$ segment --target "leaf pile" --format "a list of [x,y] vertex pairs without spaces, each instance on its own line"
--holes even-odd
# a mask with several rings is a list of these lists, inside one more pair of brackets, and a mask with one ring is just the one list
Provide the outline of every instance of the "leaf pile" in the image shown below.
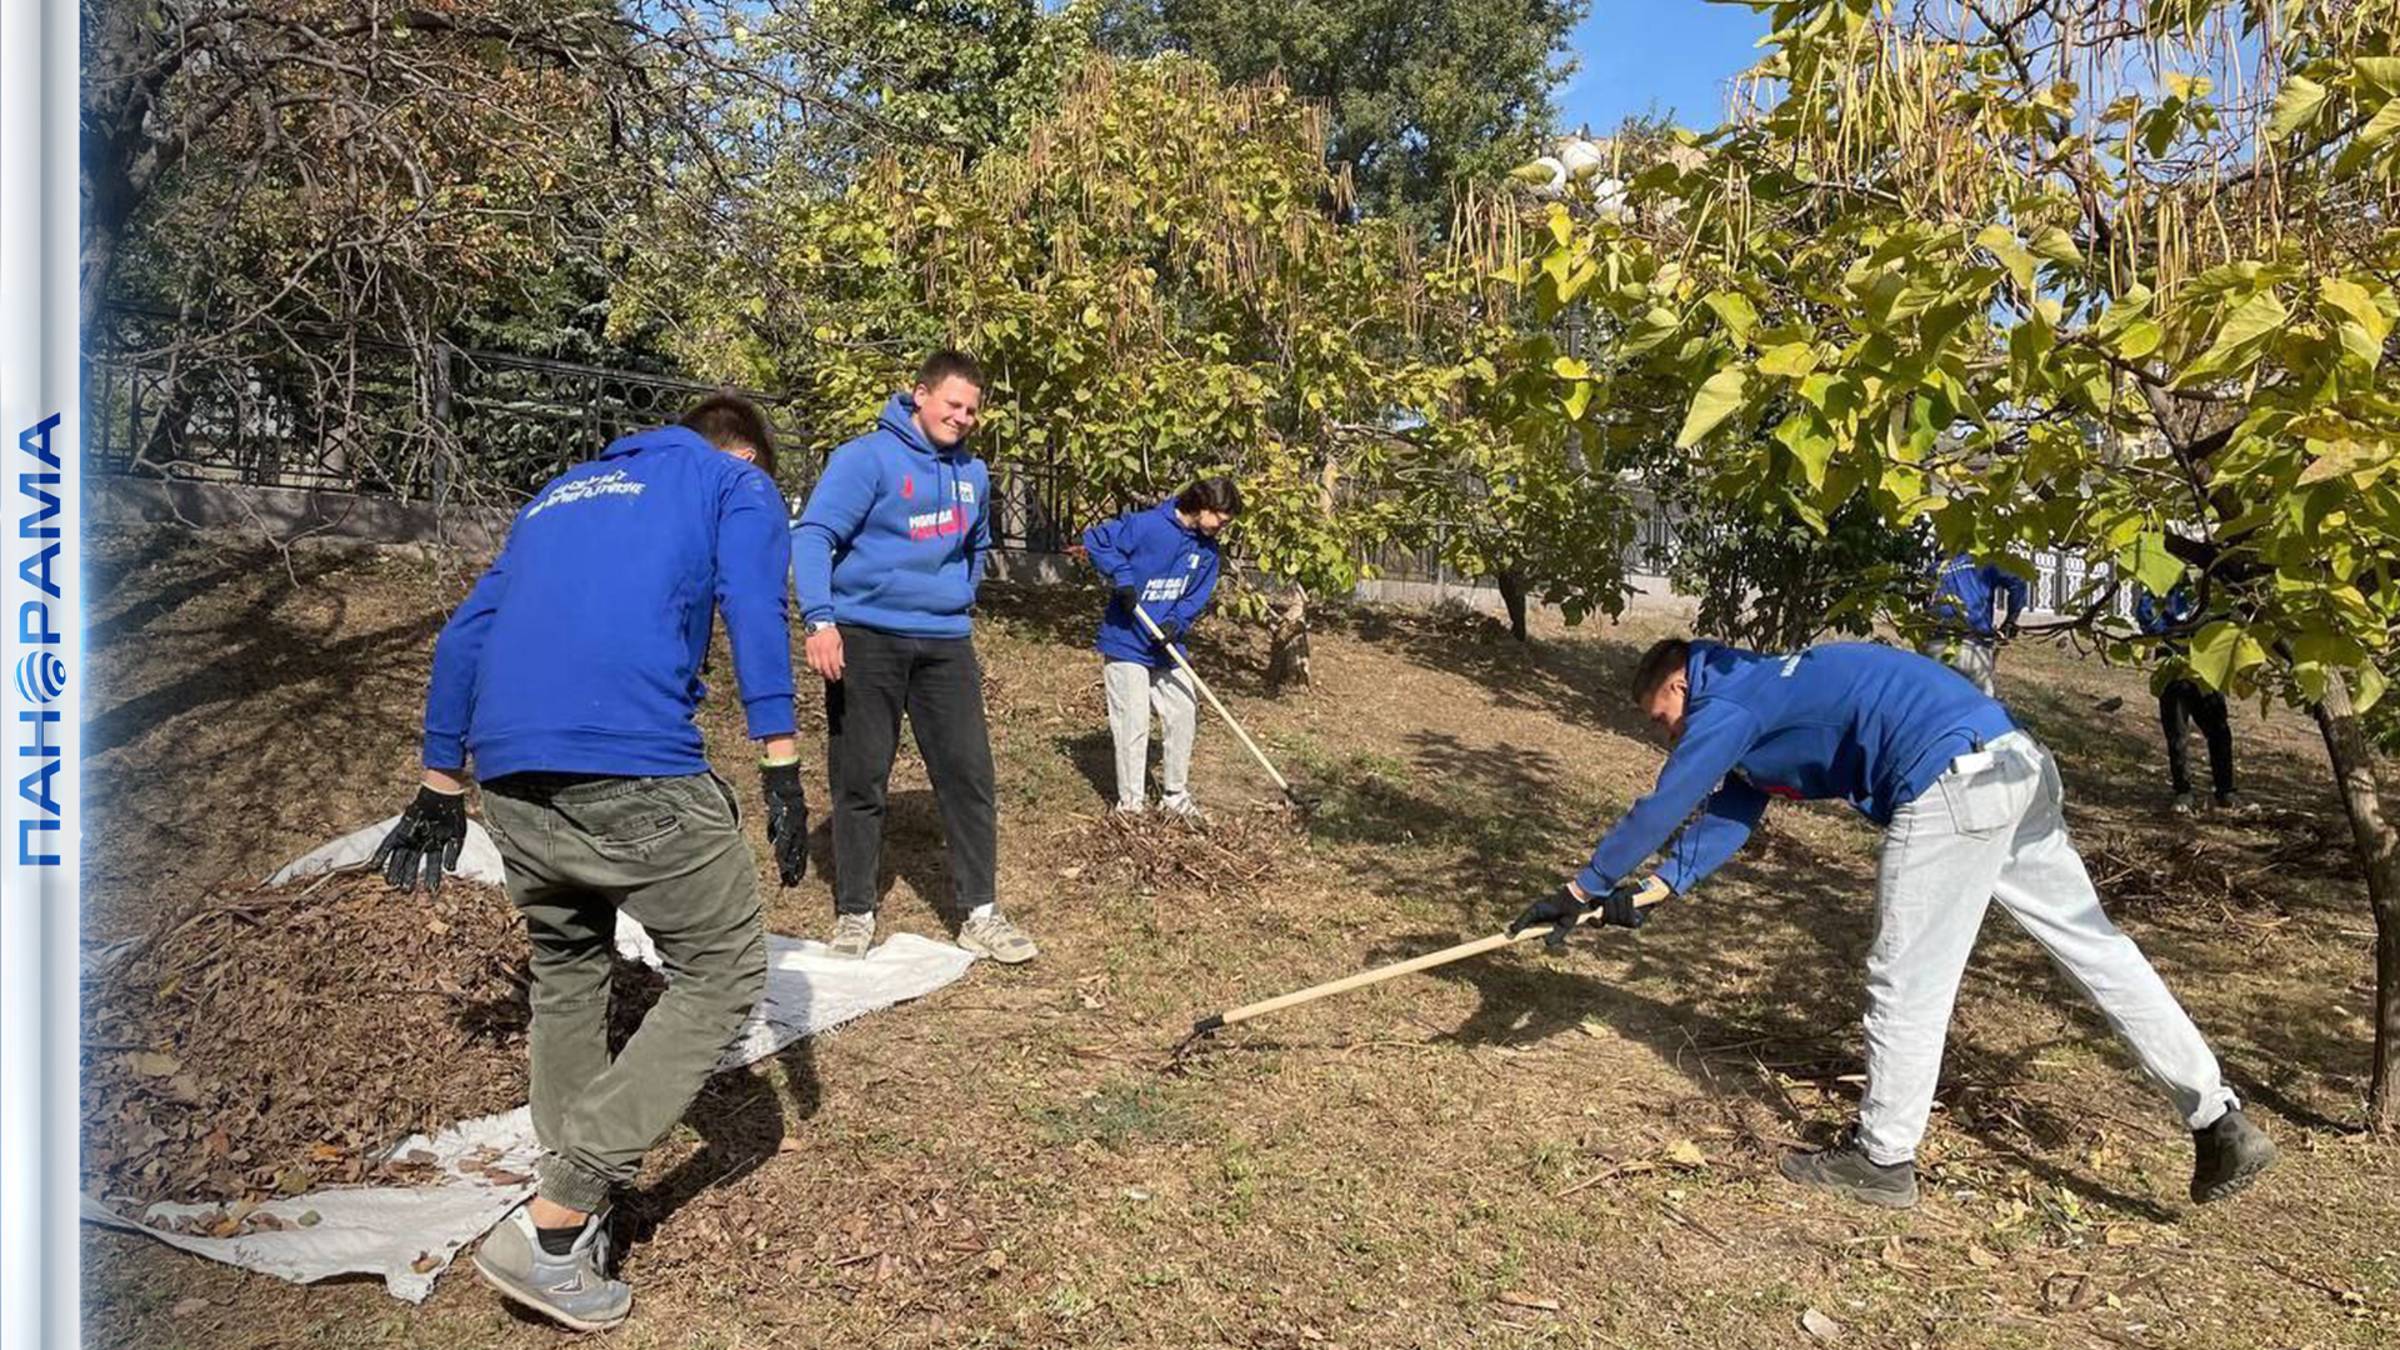
[[1279,875],[1285,853],[1293,847],[1295,828],[1278,808],[1213,812],[1197,825],[1157,811],[1134,815],[1109,812],[1073,839],[1061,875],[1102,878],[1141,891],[1235,899],[1255,893]]
[[[83,1075],[86,1183],[103,1195],[143,1204],[161,1200],[226,1204],[217,1222],[251,1223],[241,1202],[299,1193],[319,1184],[423,1180],[403,1159],[382,1167],[375,1160],[405,1136],[518,1106],[526,1099],[527,943],[523,924],[500,889],[453,880],[436,896],[395,894],[376,876],[342,872],[301,889],[218,893],[167,917],[134,952],[87,984]],[[618,962],[611,1039],[621,1043],[661,985],[646,968]]]

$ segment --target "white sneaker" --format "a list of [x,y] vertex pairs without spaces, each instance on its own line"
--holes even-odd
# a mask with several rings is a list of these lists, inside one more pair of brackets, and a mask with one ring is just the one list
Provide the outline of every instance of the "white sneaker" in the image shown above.
[[860,914],[838,914],[829,945],[830,954],[851,959],[865,958],[873,944],[876,932],[876,916],[871,912]]
[[1032,960],[1039,952],[1031,938],[1006,917],[994,910],[983,915],[971,917],[962,925],[956,942],[967,951],[988,957],[1003,964],[1017,964]]
[[577,1332],[603,1331],[626,1320],[633,1299],[629,1287],[607,1274],[611,1253],[606,1235],[607,1213],[590,1215],[569,1254],[553,1258],[541,1249],[528,1207],[520,1207],[482,1241],[471,1262],[479,1277],[505,1297]]
[[1162,812],[1192,824],[1204,823],[1205,817],[1188,793],[1179,793],[1162,799],[1159,807]]

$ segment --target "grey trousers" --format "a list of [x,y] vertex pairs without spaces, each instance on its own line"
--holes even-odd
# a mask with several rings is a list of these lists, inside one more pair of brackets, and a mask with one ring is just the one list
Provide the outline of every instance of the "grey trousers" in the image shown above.
[[1104,663],[1104,683],[1114,747],[1119,809],[1138,810],[1146,805],[1146,773],[1151,715],[1155,712],[1163,730],[1162,791],[1165,801],[1176,805],[1188,801],[1188,773],[1196,726],[1196,696],[1189,680],[1178,667],[1159,669],[1143,663],[1111,660]]
[[1987,638],[1937,637],[1920,648],[1922,654],[1944,662],[1966,677],[1986,696],[1995,696],[1996,642]]
[[2063,787],[2051,754],[2020,730],[1964,757],[1895,815],[1884,836],[1879,870],[1878,931],[1869,956],[1865,1024],[1868,1081],[1860,1112],[1860,1140],[1870,1160],[1887,1165],[1912,1158],[1926,1127],[1957,989],[1989,902],[1996,899],[2100,1009],[2190,1129],[2207,1125],[2235,1102],[2209,1046],[2133,941],[2111,924],[2062,822]]
[[[668,778],[600,778],[539,774],[510,775],[484,784],[485,821],[503,857],[511,899],[526,920],[531,949],[531,1115],[546,1155],[539,1167],[539,1194],[573,1210],[594,1211],[607,1205],[611,1189],[634,1181],[645,1154],[680,1118],[765,990],[766,954],[754,859],[739,826],[732,791],[706,773]],[[612,1063],[606,1045],[617,910],[632,914],[652,935],[671,983]]]

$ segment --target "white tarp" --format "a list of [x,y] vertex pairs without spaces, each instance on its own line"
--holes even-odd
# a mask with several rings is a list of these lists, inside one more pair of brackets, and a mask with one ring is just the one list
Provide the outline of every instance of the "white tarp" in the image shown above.
[[[493,1180],[490,1175],[529,1177],[540,1154],[527,1107],[405,1140],[389,1155],[400,1159],[421,1151],[457,1179],[423,1186],[334,1187],[260,1205],[286,1227],[224,1238],[177,1233],[141,1224],[87,1193],[82,1207],[85,1221],[148,1235],[185,1251],[300,1283],[346,1274],[379,1274],[395,1297],[420,1302],[456,1253],[489,1229],[532,1192],[529,1180]],[[956,946],[905,933],[892,936],[862,960],[832,957],[822,943],[770,934],[767,992],[721,1064],[730,1069],[768,1057],[794,1041],[945,986],[963,975],[975,958]],[[280,869],[273,884],[362,863],[393,823],[387,821],[347,836]],[[620,954],[656,967],[660,963],[648,935],[638,923],[620,914],[616,942]],[[490,872],[470,878],[500,883],[498,855],[479,825],[472,823],[459,874],[488,856]],[[216,1207],[159,1205],[145,1212],[156,1219],[208,1212]]]

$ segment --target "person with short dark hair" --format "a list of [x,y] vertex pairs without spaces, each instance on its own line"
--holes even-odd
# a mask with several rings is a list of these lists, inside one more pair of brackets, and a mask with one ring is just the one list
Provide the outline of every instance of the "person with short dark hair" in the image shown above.
[[[2158,702],[2167,751],[2171,792],[2170,810],[2187,815],[2196,809],[2187,758],[2187,720],[2198,724],[2207,748],[2215,806],[2220,810],[2238,811],[2242,805],[2235,788],[2229,708],[2222,692],[2203,686],[2187,669],[2159,683]],[[2167,661],[2180,661],[2189,645],[2174,634],[2189,628],[2196,609],[2189,582],[2176,584],[2161,603],[2145,589],[2136,596],[2135,619],[2142,633],[2160,638],[2160,653]]]
[[[693,711],[706,691],[698,678],[716,614],[723,614],[750,736],[761,743],[768,835],[786,886],[806,868],[807,807],[799,776],[784,575],[788,546],[782,497],[757,462],[773,452],[762,414],[745,400],[718,395],[681,424],[627,436],[545,485],[519,514],[500,554],[438,636],[425,709],[421,789],[372,862],[396,887],[437,889],[465,842],[468,763],[482,779],[484,815],[531,943],[531,1116],[544,1150],[535,1196],[481,1243],[473,1267],[504,1296],[578,1331],[608,1328],[629,1314],[632,1291],[609,1273],[608,1206],[613,1190],[633,1182],[645,1155],[682,1116],[765,989],[766,953],[754,862],[731,788],[710,771]],[[613,1060],[606,1043],[616,920],[621,910],[646,927],[675,978]]]
[[[1948,558],[1940,569],[1929,611],[1939,627],[1923,648],[1923,654],[1945,662],[1969,680],[1983,695],[1994,696],[1998,644],[2005,638],[2013,638],[2030,593],[2027,583],[1997,564],[1977,564],[1971,555],[1963,553]],[[2004,607],[2004,614],[1995,622],[1995,606]]]
[[681,420],[679,424],[738,458],[758,465],[772,481],[777,475],[777,454],[772,429],[762,409],[750,400],[728,390],[700,399]]
[[[2190,1195],[2202,1202],[2239,1192],[2275,1161],[2275,1146],[2242,1112],[2206,1042],[2134,942],[2110,922],[2062,821],[2063,787],[2052,756],[1998,704],[1926,657],[1873,643],[1832,643],[1781,656],[1673,638],[1650,649],[1636,669],[1634,699],[1673,747],[1654,787],[1601,839],[1585,869],[1517,917],[1512,933],[1597,912],[1611,925],[1641,928],[1651,895],[1683,895],[1741,847],[1773,798],[1846,800],[1884,830],[1877,892],[1878,932],[1867,958],[1866,1086],[1854,1132],[1832,1148],[1784,1159],[1788,1179],[1877,1205],[1907,1208],[1918,1198],[1913,1159],[1930,1114],[1952,1004],[1987,907],[1995,899],[2099,1005],[2193,1133],[2196,1157]],[[1632,875],[1655,852],[1662,862],[1648,879]]]
[[829,948],[837,955],[864,958],[873,944],[888,783],[904,713],[926,764],[946,836],[949,879],[962,920],[957,941],[968,950],[1013,965],[1039,954],[1033,940],[997,908],[997,789],[970,615],[992,547],[988,472],[965,444],[981,416],[982,370],[964,353],[943,350],[924,362],[915,388],[891,395],[874,430],[835,449],[792,531],[793,580],[807,626],[806,661],[825,682],[833,817],[835,924]]
[[[1094,644],[1103,658],[1104,686],[1114,746],[1119,812],[1138,813],[1147,808],[1146,780],[1150,719],[1155,711],[1162,728],[1162,810],[1189,820],[1200,816],[1188,790],[1188,773],[1196,723],[1196,693],[1172,654],[1211,599],[1220,571],[1219,534],[1241,511],[1241,493],[1231,478],[1216,476],[1197,479],[1172,499],[1088,528],[1081,541],[1090,562],[1113,588]],[[1154,638],[1135,615],[1138,606],[1166,639]]]

